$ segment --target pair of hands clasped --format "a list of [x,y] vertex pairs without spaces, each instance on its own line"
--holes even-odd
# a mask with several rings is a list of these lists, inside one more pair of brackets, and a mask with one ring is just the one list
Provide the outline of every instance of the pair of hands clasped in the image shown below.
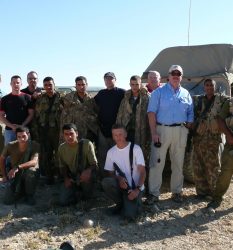
[[[134,189],[128,190],[128,198],[129,200],[133,200],[138,197],[138,196],[140,192],[138,188],[136,188]],[[124,177],[118,176],[118,180],[120,188],[124,190],[126,190],[128,187],[127,181]]]
[[[89,182],[91,178],[92,170],[90,169],[85,169],[81,174],[79,178],[80,178],[79,181],[80,183],[84,182],[85,183]],[[72,178],[68,177],[67,176],[64,180],[64,184],[66,188],[68,188],[72,186],[75,182]]]

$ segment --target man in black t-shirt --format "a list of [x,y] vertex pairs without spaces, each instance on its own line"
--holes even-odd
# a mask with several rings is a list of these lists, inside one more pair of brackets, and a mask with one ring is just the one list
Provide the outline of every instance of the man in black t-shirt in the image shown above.
[[98,136],[98,145],[97,156],[102,176],[107,152],[114,144],[112,137],[112,131],[111,133],[112,125],[115,123],[119,107],[122,99],[123,99],[126,90],[119,88],[115,87],[116,79],[114,72],[107,72],[104,76],[105,86],[106,84],[106,89],[101,89],[98,93],[94,98],[95,102],[98,107],[98,117],[100,129]]
[[16,136],[15,131],[17,127],[21,126],[25,126],[29,124],[33,117],[34,113],[30,96],[26,94],[21,92],[20,89],[22,85],[21,77],[17,75],[11,77],[11,82],[12,92],[1,99],[0,112],[0,121],[6,125],[4,134],[5,144],[6,145],[11,141],[16,140]]

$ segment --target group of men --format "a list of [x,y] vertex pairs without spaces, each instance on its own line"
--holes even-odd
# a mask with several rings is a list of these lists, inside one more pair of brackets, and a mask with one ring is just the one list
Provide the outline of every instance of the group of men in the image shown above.
[[[105,89],[99,91],[95,97],[91,97],[87,92],[87,79],[81,75],[75,78],[76,90],[62,97],[55,89],[55,83],[53,77],[45,77],[43,81],[43,91],[37,87],[38,77],[37,73],[32,71],[27,74],[28,85],[26,89],[21,90],[22,82],[20,76],[12,76],[11,81],[12,92],[1,99],[0,120],[6,125],[4,137],[6,145],[0,158],[0,165],[4,183],[10,180],[4,200],[6,204],[11,204],[22,195],[27,203],[31,205],[35,203],[36,171],[39,167],[39,173],[46,176],[47,184],[53,184],[56,176],[64,180],[61,189],[59,203],[64,206],[75,203],[81,199],[89,199],[93,193],[97,179],[101,179],[102,187],[107,197],[115,202],[116,206],[111,209],[111,214],[120,213],[125,217],[132,219],[136,217],[142,210],[141,198],[145,189],[146,172],[149,172],[147,203],[152,204],[159,201],[162,182],[162,175],[168,150],[169,150],[172,170],[170,186],[173,202],[183,202],[183,165],[188,133],[192,133],[194,148],[194,169],[197,197],[204,199],[211,196],[212,202],[208,205],[215,208],[219,206],[229,185],[232,174],[232,144],[233,139],[229,97],[215,93],[215,81],[207,78],[204,83],[205,95],[192,98],[187,90],[181,86],[183,71],[180,65],[172,65],[168,72],[168,83],[160,84],[160,74],[156,71],[150,71],[148,75],[148,84],[144,87],[139,76],[135,75],[130,78],[130,90],[126,91],[116,86],[116,75],[112,72],[108,72],[104,75]],[[223,132],[226,136],[227,143],[224,147],[222,139]]]

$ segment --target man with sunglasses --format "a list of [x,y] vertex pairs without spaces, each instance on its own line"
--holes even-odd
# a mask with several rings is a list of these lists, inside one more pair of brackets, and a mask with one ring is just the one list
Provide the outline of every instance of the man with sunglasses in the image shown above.
[[82,76],[78,76],[75,80],[76,87],[76,91],[72,91],[72,92],[65,95],[63,100],[64,102],[64,108],[61,115],[61,128],[62,128],[64,124],[70,123],[74,123],[76,126],[79,133],[79,139],[84,138],[93,139],[93,135],[92,133],[96,132],[97,129],[93,129],[97,126],[97,119],[89,114],[91,112],[87,112],[87,107],[83,104],[87,104],[87,102],[91,100],[91,96],[87,91],[87,87],[88,85],[86,77]]
[[38,74],[34,71],[30,71],[27,75],[27,79],[28,85],[27,87],[21,90],[21,92],[25,93],[31,96],[32,101],[35,102],[36,100],[41,94],[42,89],[38,87],[37,88],[38,80]]
[[169,70],[168,83],[161,87],[156,89],[152,94],[149,102],[148,111],[147,109],[152,140],[149,178],[149,191],[150,195],[148,199],[148,203],[159,202],[160,189],[162,182],[162,173],[164,168],[167,151],[169,149],[171,164],[171,170],[172,170],[170,187],[173,201],[178,202],[182,202],[183,174],[183,163],[188,131],[193,121],[193,108],[192,99],[188,91],[180,86],[183,74],[183,69],[178,65],[172,65]]
[[221,131],[218,125],[218,121],[217,117],[220,116],[224,119],[229,115],[229,98],[226,96],[215,92],[216,88],[216,82],[212,79],[206,79],[204,82],[204,88],[205,94],[200,96],[194,96],[194,106],[195,120],[193,128],[193,150],[194,148],[193,155],[194,177],[196,189],[197,198],[202,199],[210,199],[214,190],[221,166],[220,161],[223,144],[222,138]]
[[[21,90],[21,92],[22,92],[30,96],[31,96],[31,101],[34,109],[35,103],[37,99],[42,93],[42,88],[37,87],[38,81],[38,74],[34,71],[30,71],[27,75],[27,79],[28,85],[27,87]],[[34,139],[36,132],[33,127],[32,124],[28,124],[30,125],[27,125],[30,131],[30,135],[32,139]]]

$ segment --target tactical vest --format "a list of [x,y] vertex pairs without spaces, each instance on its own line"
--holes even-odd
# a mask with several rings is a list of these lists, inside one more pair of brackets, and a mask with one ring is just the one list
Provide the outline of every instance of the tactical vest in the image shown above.
[[225,119],[227,127],[228,126],[233,132],[233,99],[232,97],[229,103],[230,109],[230,111],[231,115]]
[[202,117],[201,118],[201,114],[205,109],[205,107],[204,96],[200,96],[197,98],[201,98],[201,109],[198,115],[198,112],[197,115],[196,119],[200,119],[198,123],[199,123],[197,127],[196,133],[201,136],[208,134],[216,135],[221,134],[219,130],[218,124],[217,121],[217,116],[221,114],[223,104],[227,101],[227,97],[219,94],[216,94],[213,102],[207,112],[204,113],[206,114]]
[[37,120],[40,126],[45,127],[59,127],[60,119],[60,115],[62,108],[60,95],[57,92],[54,98],[51,108],[49,98],[47,95],[48,94],[44,94],[37,100],[35,109],[37,118]]

